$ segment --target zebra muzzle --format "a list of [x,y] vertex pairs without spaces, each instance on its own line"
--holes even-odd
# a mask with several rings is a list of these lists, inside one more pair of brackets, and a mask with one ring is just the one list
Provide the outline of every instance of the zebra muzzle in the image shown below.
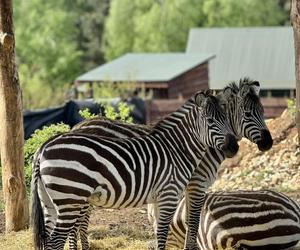
[[239,146],[237,142],[237,140],[235,136],[231,134],[227,134],[225,138],[225,142],[223,147],[221,149],[225,155],[226,157],[230,158],[236,155],[237,151],[238,153]]
[[273,140],[271,135],[269,131],[270,130],[264,129],[263,128],[260,132],[261,136],[261,138],[257,143],[257,145],[260,151],[265,151],[269,150],[272,146],[273,144]]

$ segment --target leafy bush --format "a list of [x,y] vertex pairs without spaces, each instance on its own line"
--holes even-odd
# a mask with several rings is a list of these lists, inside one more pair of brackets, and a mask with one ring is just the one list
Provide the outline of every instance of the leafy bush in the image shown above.
[[131,117],[130,116],[130,112],[132,111],[132,107],[123,102],[120,102],[119,101],[117,110],[113,109],[115,108],[110,105],[107,105],[104,112],[106,117],[112,120],[120,120],[124,122],[131,123],[133,122],[133,118]]
[[87,109],[81,110],[79,112],[80,116],[84,118],[85,119],[89,119],[97,117],[98,116],[90,112],[88,108],[85,108]]
[[25,176],[25,180],[26,186],[29,191],[30,187],[31,178],[32,170],[32,163],[33,157],[38,148],[45,142],[52,137],[58,134],[66,132],[70,130],[69,126],[62,123],[53,125],[47,126],[45,126],[41,129],[37,129],[32,136],[32,137],[27,140],[26,141],[24,147],[24,158]]
[[295,99],[290,98],[290,99],[287,100],[287,104],[288,110],[293,116],[296,112],[296,104]]

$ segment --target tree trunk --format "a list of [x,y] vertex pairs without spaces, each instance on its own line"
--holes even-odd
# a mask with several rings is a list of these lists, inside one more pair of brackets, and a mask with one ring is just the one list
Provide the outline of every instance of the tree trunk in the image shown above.
[[290,17],[292,24],[294,32],[294,37],[295,57],[295,62],[296,82],[296,121],[298,133],[298,146],[300,146],[300,0],[292,0]]
[[15,231],[27,228],[29,220],[28,204],[25,187],[24,174],[24,163],[23,148],[24,140],[21,93],[15,61],[15,47],[12,16],[13,12],[11,0],[0,0],[0,128],[1,142],[0,146],[2,171],[2,176],[3,192],[5,203],[6,232]]

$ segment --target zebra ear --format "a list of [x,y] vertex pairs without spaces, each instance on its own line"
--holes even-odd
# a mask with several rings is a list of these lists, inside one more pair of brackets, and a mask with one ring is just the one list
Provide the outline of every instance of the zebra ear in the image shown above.
[[251,87],[255,94],[258,96],[260,91],[260,83],[258,81],[254,81],[251,83]]
[[223,91],[223,95],[225,98],[226,99],[230,98],[233,93],[233,89],[229,87],[226,87]]
[[195,96],[195,103],[199,106],[203,106],[204,102],[205,101],[207,97],[205,93],[203,92],[198,92]]

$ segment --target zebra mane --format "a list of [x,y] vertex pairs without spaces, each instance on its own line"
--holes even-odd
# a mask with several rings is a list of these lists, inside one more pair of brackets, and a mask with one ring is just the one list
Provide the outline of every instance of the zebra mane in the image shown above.
[[225,93],[229,88],[231,90],[233,94],[238,94],[239,92],[241,96],[247,97],[252,101],[256,103],[259,102],[259,96],[257,95],[253,86],[259,86],[259,84],[257,81],[253,80],[248,77],[244,77],[239,80],[239,84],[234,81],[230,82],[226,87],[224,87],[221,93]]
[[[152,127],[152,131],[150,133],[162,126],[166,120],[171,120],[174,122],[173,118],[176,116],[178,119],[178,115],[184,107],[187,108],[192,109],[193,106],[198,106],[195,101],[195,97],[199,92],[198,92],[190,98],[181,106],[174,112],[173,112],[166,117],[160,120]],[[201,91],[201,93],[202,93],[207,97],[205,107],[205,111],[209,113],[210,112],[219,112],[223,113],[223,111],[221,107],[220,106],[220,101],[216,96],[212,95],[212,91],[208,89],[209,90]]]

